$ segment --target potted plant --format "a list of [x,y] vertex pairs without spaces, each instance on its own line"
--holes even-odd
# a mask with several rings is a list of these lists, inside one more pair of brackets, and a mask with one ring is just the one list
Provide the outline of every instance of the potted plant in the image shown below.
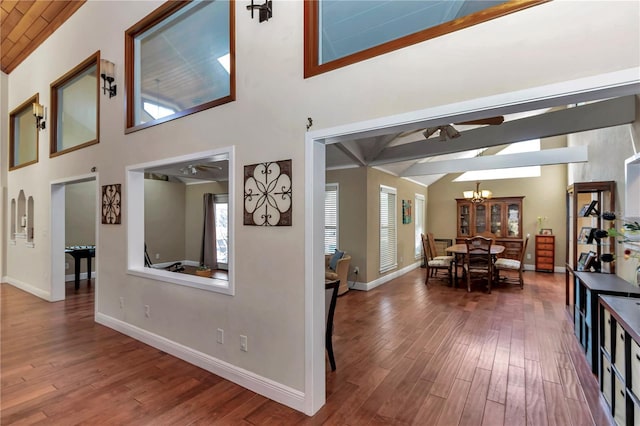
[[206,265],[202,264],[196,269],[196,275],[204,277],[208,277],[207,278],[211,276],[211,268]]

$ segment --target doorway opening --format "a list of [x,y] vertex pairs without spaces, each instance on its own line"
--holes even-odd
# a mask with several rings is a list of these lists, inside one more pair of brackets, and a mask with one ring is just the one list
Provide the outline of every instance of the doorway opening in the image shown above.
[[51,183],[51,301],[64,300],[69,294],[83,293],[94,299],[98,281],[98,264],[96,256],[96,250],[98,234],[97,230],[99,221],[97,178],[95,174],[65,179]]

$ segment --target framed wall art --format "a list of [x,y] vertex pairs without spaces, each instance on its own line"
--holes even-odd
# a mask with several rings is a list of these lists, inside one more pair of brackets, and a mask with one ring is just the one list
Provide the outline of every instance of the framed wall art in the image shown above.
[[121,184],[113,184],[111,185],[106,185],[102,186],[102,224],[121,224]]
[[244,224],[255,226],[292,226],[292,160],[285,160],[248,165],[244,167]]
[[410,200],[402,200],[402,223],[405,224],[409,224],[411,223],[412,215],[412,201]]

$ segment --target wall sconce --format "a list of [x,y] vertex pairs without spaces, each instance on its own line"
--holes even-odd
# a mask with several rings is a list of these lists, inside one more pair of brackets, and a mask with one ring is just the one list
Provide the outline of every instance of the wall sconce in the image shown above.
[[46,124],[44,120],[44,106],[36,102],[32,103],[33,109],[33,115],[35,116],[36,120],[36,128],[40,130],[41,128],[42,130],[46,128]]
[[265,3],[260,5],[254,4],[254,0],[251,0],[251,5],[247,5],[246,8],[251,11],[251,18],[254,19],[254,9],[259,9],[259,23],[266,21],[270,18],[272,18],[272,0],[265,1]]
[[[104,59],[101,59],[101,76],[103,80],[103,95],[109,93],[109,98],[116,96],[116,85],[112,85],[115,79],[115,73],[114,71],[115,67],[114,63]],[[108,87],[106,86],[108,82]]]

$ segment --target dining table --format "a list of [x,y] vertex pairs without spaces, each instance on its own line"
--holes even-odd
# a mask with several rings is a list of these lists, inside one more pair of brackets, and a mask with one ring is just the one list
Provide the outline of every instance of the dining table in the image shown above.
[[[453,244],[445,249],[446,252],[454,255],[453,265],[454,271],[454,287],[457,287],[458,281],[458,261],[459,257],[464,257],[467,253],[467,244]],[[496,256],[504,252],[506,246],[500,245],[494,245],[492,244],[490,248],[490,252],[495,261]]]

